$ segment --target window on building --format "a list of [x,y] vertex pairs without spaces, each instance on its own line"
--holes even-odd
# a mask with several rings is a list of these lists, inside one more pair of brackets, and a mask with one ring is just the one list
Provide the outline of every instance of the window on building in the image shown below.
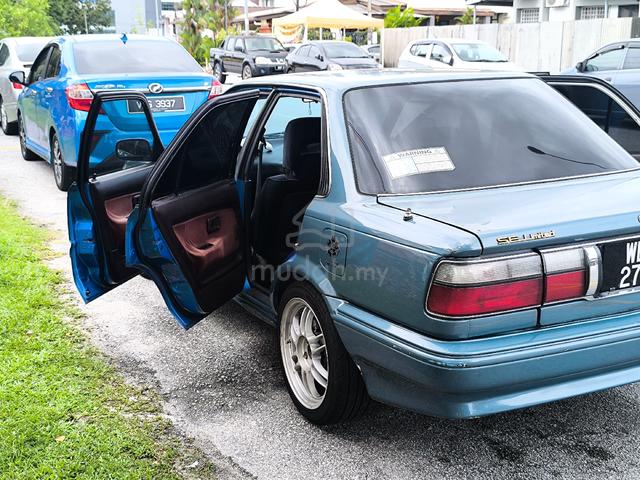
[[639,5],[635,4],[636,5],[620,5],[618,8],[618,17],[638,17],[639,15]]
[[517,10],[517,19],[518,23],[534,23],[539,22],[539,8],[521,8]]
[[161,9],[164,11],[174,11],[176,10],[176,6],[175,3],[171,2],[162,2],[161,5]]
[[605,14],[605,8],[603,4],[599,6],[587,6],[579,7],[579,19],[582,20],[595,19],[604,18]]

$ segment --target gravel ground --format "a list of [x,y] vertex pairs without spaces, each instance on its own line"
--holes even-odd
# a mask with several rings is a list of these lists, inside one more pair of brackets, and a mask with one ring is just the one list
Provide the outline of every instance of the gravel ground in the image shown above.
[[[267,479],[334,478],[533,478],[640,477],[638,450],[640,443],[640,387],[630,386],[530,409],[468,421],[449,421],[422,416],[375,404],[364,418],[340,427],[318,428],[306,423],[291,404],[279,369],[274,332],[231,302],[189,331],[183,331],[169,314],[153,284],[138,277],[85,307],[87,328],[93,340],[132,381],[156,388],[164,398],[166,411],[182,434],[191,437],[220,467],[220,478],[258,477]],[[53,247],[66,252],[66,195],[56,190],[50,168],[43,162],[24,162],[20,156],[17,138],[0,136],[0,191],[16,201],[27,216],[61,234]],[[66,255],[55,261],[57,266],[69,273],[70,263]]]

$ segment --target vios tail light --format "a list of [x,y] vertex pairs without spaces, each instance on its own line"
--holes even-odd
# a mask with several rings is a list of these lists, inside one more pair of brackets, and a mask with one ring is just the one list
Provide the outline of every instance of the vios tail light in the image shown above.
[[88,112],[91,106],[93,98],[93,94],[87,85],[83,83],[70,85],[66,89],[66,94],[69,105],[72,109]]

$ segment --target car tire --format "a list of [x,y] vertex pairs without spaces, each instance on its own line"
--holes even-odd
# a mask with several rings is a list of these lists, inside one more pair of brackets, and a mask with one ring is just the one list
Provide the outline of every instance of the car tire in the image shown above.
[[213,73],[215,78],[222,84],[224,84],[226,80],[226,75],[224,75],[222,70],[222,66],[220,62],[215,62],[213,68]]
[[73,181],[74,169],[65,164],[60,143],[56,134],[54,133],[51,138],[51,163],[54,174],[54,178],[56,185],[60,191],[66,192]]
[[282,366],[289,393],[299,412],[312,423],[322,425],[344,422],[356,417],[365,411],[370,401],[365,385],[359,370],[349,355],[341,341],[323,298],[313,287],[306,283],[295,283],[286,289],[279,303],[278,314],[279,322],[279,348]]
[[250,65],[249,64],[245,64],[242,69],[242,79],[245,80],[251,78],[253,75],[252,69]]
[[8,116],[3,101],[0,97],[0,127],[5,135],[15,135],[18,129],[17,122],[8,122]]
[[37,155],[26,146],[26,133],[21,115],[18,113],[18,130],[20,147],[22,156],[24,160],[29,161],[34,161],[40,159]]

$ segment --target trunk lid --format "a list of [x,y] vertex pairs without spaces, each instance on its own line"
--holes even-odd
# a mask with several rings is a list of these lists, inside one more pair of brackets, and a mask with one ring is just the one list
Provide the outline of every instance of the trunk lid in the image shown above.
[[468,191],[397,196],[379,196],[378,203],[402,210],[409,208],[415,214],[443,222],[474,234],[479,238],[485,254],[578,242],[640,233],[640,172],[629,172],[570,180]]
[[[154,112],[153,116],[157,126],[161,133],[165,131],[172,132],[171,137],[176,132],[195,110],[207,100],[213,81],[213,77],[203,72],[202,74],[197,73],[165,74],[124,74],[85,76],[80,80],[85,82],[93,92],[109,90],[134,90],[142,92],[150,99],[155,98],[182,97],[184,101],[184,109],[169,111]],[[161,85],[161,93],[152,93],[148,87],[153,84]],[[163,134],[163,142],[167,143]]]

